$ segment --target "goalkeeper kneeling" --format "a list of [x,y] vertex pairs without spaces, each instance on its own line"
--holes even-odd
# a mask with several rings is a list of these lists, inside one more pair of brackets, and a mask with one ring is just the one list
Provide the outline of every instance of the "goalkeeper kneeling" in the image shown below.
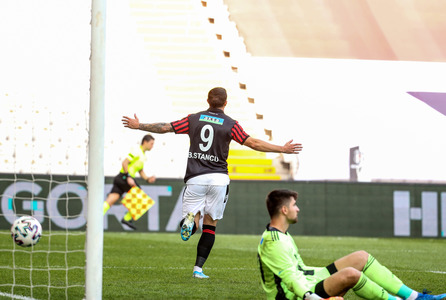
[[258,249],[258,256],[262,285],[267,295],[267,299],[294,299],[315,300],[331,298],[342,298],[351,288],[357,296],[366,299],[378,299],[389,300],[400,299],[413,300],[418,299],[435,300],[446,299],[446,294],[432,295],[415,291],[408,287],[388,269],[380,264],[373,256],[364,251],[357,251],[339,259],[325,267],[310,267],[305,265],[291,235],[287,232],[289,225],[297,222],[299,210],[296,203],[298,196],[297,192],[289,190],[272,190],[266,198],[266,204],[271,220],[263,234]]

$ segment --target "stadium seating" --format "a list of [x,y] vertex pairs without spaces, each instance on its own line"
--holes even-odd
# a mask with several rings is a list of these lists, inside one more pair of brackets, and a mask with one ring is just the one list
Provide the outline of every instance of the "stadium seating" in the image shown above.
[[[229,20],[229,14],[227,8],[222,1],[170,0],[131,0],[130,5],[130,14],[136,25],[137,31],[144,41],[144,49],[155,63],[157,76],[164,88],[165,93],[171,104],[172,118],[184,117],[189,113],[208,108],[205,100],[209,89],[215,86],[224,86],[228,91],[228,105],[226,112],[241,123],[246,131],[252,136],[269,140],[272,134],[263,127],[262,120],[256,112],[255,102],[249,96],[249,89],[244,81],[241,61],[248,55],[243,42],[237,31],[235,24]],[[247,150],[231,149],[229,162],[230,170],[230,178],[235,179],[254,179],[277,180],[281,179],[281,175],[277,173],[277,168],[273,166],[273,159],[267,157],[263,154]],[[232,142],[233,147],[238,147]]]
[[234,180],[280,180],[281,178],[273,164],[273,159],[268,157],[266,153],[256,151],[245,148],[246,149],[231,149],[229,153],[228,164],[230,178]]
[[[189,0],[130,0],[108,4],[108,36],[107,69],[112,78],[106,77],[107,121],[105,136],[105,176],[113,176],[120,168],[124,153],[129,141],[134,133],[124,129],[118,120],[123,112],[120,106],[113,105],[136,94],[147,107],[134,106],[148,111],[143,114],[151,120],[153,115],[162,113],[162,121],[176,120],[192,112],[207,109],[207,91],[216,86],[224,86],[228,92],[228,103],[226,113],[238,121],[251,136],[271,141],[271,131],[267,129],[258,106],[244,77],[243,60],[248,56],[243,39],[239,36],[235,23],[230,21],[227,8],[222,0],[205,1]],[[82,175],[87,173],[88,119],[88,99],[81,86],[75,94],[66,93],[61,105],[53,105],[60,99],[57,91],[48,92],[41,87],[36,94],[1,95],[1,108],[5,113],[1,115],[2,133],[0,158],[3,172]],[[284,178],[276,164],[277,159],[251,151],[233,142],[229,161],[232,179],[256,179],[275,180]],[[183,159],[188,145],[187,139],[167,136],[155,148],[153,165],[158,177],[183,177],[185,167]],[[74,70],[76,79],[89,75],[86,63]],[[127,93],[130,89],[144,85],[145,81],[152,81],[143,92]],[[150,74],[138,81],[139,74],[133,67],[149,69]],[[138,39],[131,44],[132,48],[124,45],[133,39]],[[85,44],[89,44],[89,36],[84,34]],[[117,85],[122,86],[120,91],[115,89]],[[42,86],[37,79],[36,87]],[[151,89],[156,84],[157,92]]]

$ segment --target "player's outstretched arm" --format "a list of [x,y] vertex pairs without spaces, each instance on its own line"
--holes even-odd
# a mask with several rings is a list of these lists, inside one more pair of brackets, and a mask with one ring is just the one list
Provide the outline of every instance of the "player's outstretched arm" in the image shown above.
[[302,144],[298,143],[293,143],[293,139],[284,144],[286,145],[281,146],[269,143],[265,141],[258,139],[250,137],[248,137],[248,138],[244,143],[245,146],[249,147],[254,150],[264,152],[272,152],[292,154],[297,154],[303,149]]
[[154,133],[161,133],[174,132],[173,128],[170,123],[154,123],[148,124],[144,123],[140,123],[138,118],[137,118],[136,114],[134,114],[134,118],[132,118],[125,116],[122,117],[123,126],[132,129],[137,129]]

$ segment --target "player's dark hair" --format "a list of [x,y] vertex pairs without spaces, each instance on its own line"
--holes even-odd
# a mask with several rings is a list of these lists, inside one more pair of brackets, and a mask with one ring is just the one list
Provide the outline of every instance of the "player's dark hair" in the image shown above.
[[227,99],[227,94],[225,89],[221,87],[217,87],[212,89],[208,92],[208,102],[211,108],[218,108],[223,107]]
[[266,198],[266,204],[268,212],[271,218],[279,213],[281,208],[286,205],[287,205],[290,200],[290,198],[297,200],[298,196],[298,193],[294,191],[285,189],[282,189],[278,190],[274,190],[269,193]]
[[142,139],[141,144],[142,146],[144,142],[150,142],[151,140],[155,140],[155,139],[152,135],[149,134],[145,135]]

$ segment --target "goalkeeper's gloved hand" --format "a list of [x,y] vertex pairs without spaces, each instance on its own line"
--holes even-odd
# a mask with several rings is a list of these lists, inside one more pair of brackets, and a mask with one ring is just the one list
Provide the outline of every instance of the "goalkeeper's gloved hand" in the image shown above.
[[304,300],[321,300],[322,298],[316,294],[309,291],[307,292],[306,292],[304,296]]
[[[316,294],[309,291],[307,292],[306,292],[304,296],[304,300],[321,300],[324,298],[322,298]],[[334,296],[330,297],[323,300],[343,300],[343,297],[339,296]]]

